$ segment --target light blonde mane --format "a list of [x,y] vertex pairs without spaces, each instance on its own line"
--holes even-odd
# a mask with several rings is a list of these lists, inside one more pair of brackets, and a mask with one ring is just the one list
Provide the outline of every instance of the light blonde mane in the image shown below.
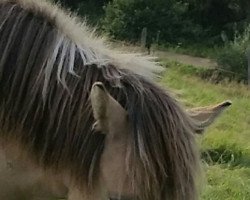
[[[56,29],[53,52],[50,52],[50,56],[48,57],[44,68],[46,69],[46,79],[44,89],[46,91],[47,83],[47,79],[49,79],[52,68],[57,57],[58,57],[59,55],[61,62],[65,55],[58,52],[61,47],[69,51],[71,60],[69,62],[67,72],[74,74],[74,63],[75,65],[74,56],[76,51],[79,51],[83,60],[86,64],[90,64],[94,63],[100,66],[105,65],[108,63],[116,66],[120,68],[125,68],[148,77],[155,76],[151,73],[162,69],[152,61],[150,57],[145,57],[139,54],[135,54],[119,53],[118,51],[114,51],[109,48],[108,42],[103,38],[98,37],[93,29],[89,28],[84,21],[68,10],[63,9],[59,4],[55,5],[48,1],[40,0],[42,1],[32,0],[1,0],[0,5],[2,4],[13,3],[13,6],[5,17],[9,17],[14,7],[18,6],[27,11],[33,13],[37,16],[43,17],[55,27]],[[58,76],[58,80],[65,84],[62,77]],[[61,72],[63,65],[58,68],[58,75]],[[4,24],[5,20],[0,24],[0,29]],[[14,38],[9,37],[9,41]]]

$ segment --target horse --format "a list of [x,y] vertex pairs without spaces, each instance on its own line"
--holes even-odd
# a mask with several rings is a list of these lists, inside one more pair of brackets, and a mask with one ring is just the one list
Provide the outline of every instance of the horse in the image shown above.
[[[197,118],[198,114],[191,116],[182,107],[166,90],[154,83],[154,74],[161,68],[149,58],[134,54],[125,54],[112,50],[105,45],[104,39],[97,37],[93,31],[75,15],[57,5],[45,1],[27,0],[0,0],[0,147],[6,159],[14,163],[14,168],[25,165],[29,171],[37,171],[43,178],[44,174],[66,192],[69,200],[99,200],[116,199],[163,200],[168,199],[179,200],[183,199],[194,200],[198,198],[197,180],[200,171],[199,156],[195,142],[194,134],[202,132],[209,123],[201,123]],[[214,117],[207,113],[207,118]]]
[[[0,199],[17,200],[23,199],[28,200],[45,200],[53,198],[58,198],[62,199],[67,197],[67,189],[62,183],[58,184],[58,182],[52,182],[40,171],[30,168],[28,163],[16,162],[19,160],[6,160],[3,152],[0,152],[0,192]],[[231,105],[231,101],[225,101],[218,104],[209,106],[192,108],[187,110],[187,113],[195,120],[200,123],[200,126],[209,126],[227,107]],[[108,93],[104,95],[109,95]]]

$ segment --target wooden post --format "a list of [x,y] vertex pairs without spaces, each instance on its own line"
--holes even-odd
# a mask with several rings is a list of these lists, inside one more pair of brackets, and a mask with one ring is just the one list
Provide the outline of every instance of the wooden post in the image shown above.
[[248,76],[247,74],[248,82],[248,86],[250,89],[250,46],[249,46],[246,51],[246,53],[248,64]]
[[157,31],[156,42],[157,45],[159,45],[160,32],[161,31]]
[[147,40],[147,29],[145,26],[142,30],[141,35],[141,47],[144,48],[145,48]]

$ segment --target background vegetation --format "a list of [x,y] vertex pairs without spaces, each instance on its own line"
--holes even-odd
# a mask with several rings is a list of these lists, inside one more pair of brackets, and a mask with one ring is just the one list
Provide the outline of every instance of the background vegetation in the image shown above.
[[[157,30],[161,32],[160,42],[169,43],[182,41],[186,43],[191,43],[197,41],[212,45],[220,43],[224,40],[233,39],[235,32],[243,32],[247,22],[249,22],[250,16],[249,12],[250,4],[249,0],[162,0],[84,0],[55,0],[72,9],[77,11],[80,15],[87,16],[90,22],[95,22],[105,30],[112,37],[125,39],[130,41],[139,39],[142,28],[147,27],[152,36],[150,37],[155,37]],[[222,31],[227,39],[220,38]],[[95,19],[99,17],[99,21]]]
[[[217,60],[220,68],[225,70],[223,76],[246,82],[247,78],[247,68],[246,51],[250,43],[250,30],[249,26],[250,18],[250,0],[153,0],[60,0],[54,0],[70,8],[86,18],[90,24],[98,27],[98,30],[107,35],[113,39],[124,40],[133,43],[139,43],[143,28],[147,28],[147,43],[156,43],[161,49],[174,50],[178,52],[196,55],[196,56],[211,57]],[[226,71],[234,72],[228,74]]]

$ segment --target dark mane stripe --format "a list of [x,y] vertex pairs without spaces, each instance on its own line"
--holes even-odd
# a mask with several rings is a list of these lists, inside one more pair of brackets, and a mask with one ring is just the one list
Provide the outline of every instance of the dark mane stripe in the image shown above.
[[104,136],[91,132],[94,121],[89,100],[89,93],[94,82],[99,81],[103,82],[110,94],[128,111],[130,120],[133,125],[133,137],[131,161],[131,173],[134,178],[133,183],[138,190],[139,200],[161,200],[165,199],[186,200],[195,200],[197,196],[196,185],[196,174],[199,168],[193,133],[197,128],[188,116],[168,93],[160,88],[144,77],[135,73],[128,69],[117,67],[117,63],[110,58],[84,46],[73,41],[70,37],[59,30],[56,23],[49,18],[22,6],[24,1],[8,1],[0,0],[0,118],[1,138],[15,138],[31,152],[36,162],[46,168],[63,169],[69,169],[74,179],[79,183],[89,185],[94,184],[98,173],[98,162],[104,146]]

